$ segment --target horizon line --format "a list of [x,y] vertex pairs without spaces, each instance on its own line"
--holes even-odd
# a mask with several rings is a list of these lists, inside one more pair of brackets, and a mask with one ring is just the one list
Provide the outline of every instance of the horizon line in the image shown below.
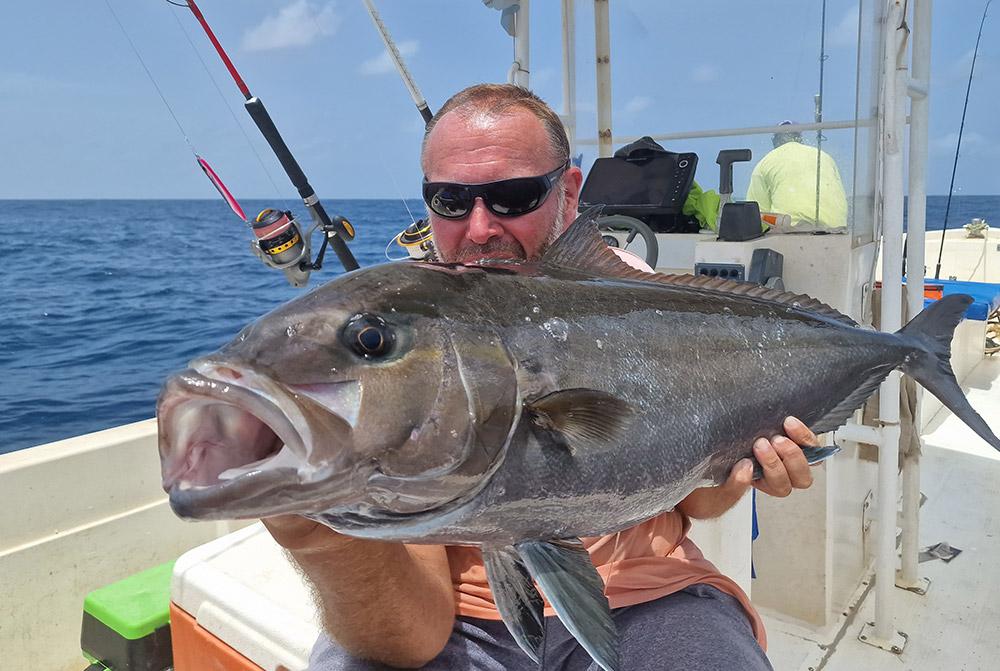
[[[19,201],[132,201],[217,201],[221,204],[225,203],[218,198],[206,197],[182,197],[178,196],[160,197],[109,197],[105,196],[89,197],[10,197],[0,196],[0,202]],[[321,197],[320,201],[394,200],[413,200],[422,201],[422,196],[413,196],[401,198],[397,195],[390,197]],[[248,197],[242,197],[241,201],[267,201],[272,200],[301,202],[300,198]],[[1000,193],[990,194],[963,194],[951,194],[954,197],[1000,197]],[[950,194],[939,193],[941,194],[926,194],[927,197],[946,197]],[[909,196],[904,194],[905,199]]]

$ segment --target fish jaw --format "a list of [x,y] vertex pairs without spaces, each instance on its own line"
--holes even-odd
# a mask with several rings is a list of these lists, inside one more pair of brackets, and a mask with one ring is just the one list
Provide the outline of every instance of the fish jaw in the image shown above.
[[[312,511],[314,504],[323,507],[336,504],[340,497],[349,497],[351,473],[335,467],[336,458],[320,462],[311,436],[316,432],[299,410],[295,389],[286,390],[253,370],[201,360],[167,381],[158,401],[159,446],[164,490],[169,493],[171,506],[180,517],[196,519],[253,518],[285,513]],[[324,408],[334,429],[323,432],[346,445],[350,438],[350,427],[357,410],[349,400],[337,408],[346,416],[340,416],[325,403]],[[353,380],[327,385],[341,390],[340,396],[360,403],[359,383]],[[303,389],[309,397],[317,396],[315,385]],[[317,495],[317,486],[322,485],[323,495]]]

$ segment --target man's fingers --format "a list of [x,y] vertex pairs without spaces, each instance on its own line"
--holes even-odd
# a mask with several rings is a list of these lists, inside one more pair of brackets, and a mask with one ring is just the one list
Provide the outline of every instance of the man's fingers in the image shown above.
[[803,423],[799,419],[790,416],[784,420],[783,425],[786,436],[800,446],[818,446],[818,440],[815,434]]
[[775,436],[770,442],[780,458],[792,488],[803,489],[808,488],[813,482],[812,473],[808,462],[800,446],[785,436]]
[[749,459],[741,459],[733,468],[725,486],[739,491],[740,495],[753,484],[753,462]]
[[730,501],[730,505],[738,501],[753,484],[753,462],[749,459],[742,459],[734,465],[727,480],[718,489],[723,491],[719,492]]
[[763,475],[763,481],[756,484],[757,488],[773,496],[784,497],[790,495],[792,488],[792,483],[784,466],[781,457],[777,451],[767,439],[761,438],[754,443],[753,451],[756,458],[762,467]]

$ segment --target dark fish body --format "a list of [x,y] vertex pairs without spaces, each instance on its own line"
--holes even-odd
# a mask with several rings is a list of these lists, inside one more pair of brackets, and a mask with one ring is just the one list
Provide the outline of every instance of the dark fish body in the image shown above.
[[626,401],[632,414],[618,441],[563,447],[535,431],[530,417],[523,412],[502,464],[476,499],[442,520],[436,512],[405,519],[338,517],[335,512],[320,515],[337,529],[375,538],[438,543],[513,542],[527,538],[557,538],[606,534],[668,510],[697,486],[725,480],[734,463],[749,456],[754,438],[779,434],[784,418],[791,414],[814,426],[877,371],[887,372],[901,364],[915,349],[899,336],[864,330],[801,310],[740,297],[632,280],[526,276],[476,268],[436,268],[414,264],[404,269],[386,268],[383,285],[402,276],[424,289],[455,328],[502,346],[515,371],[520,400],[532,400],[563,389],[593,389]]
[[[167,381],[158,403],[164,486],[178,515],[198,519],[253,518],[286,513],[304,514],[352,536],[416,543],[480,545],[500,615],[522,648],[536,659],[544,629],[536,580],[570,630],[605,669],[617,669],[617,638],[599,577],[577,538],[616,532],[670,509],[696,487],[725,481],[734,463],[751,455],[753,441],[780,433],[784,418],[793,414],[818,434],[841,426],[894,368],[908,372],[998,450],[1000,441],[964,398],[948,363],[952,333],[971,299],[953,295],[935,303],[895,335],[869,331],[814,299],[717,279],[648,274],[628,268],[604,245],[593,224],[594,211],[580,217],[536,265],[502,264],[478,266],[396,263],[355,271],[279,308],[246,328],[233,342]],[[829,457],[836,448],[806,448],[810,462]]]

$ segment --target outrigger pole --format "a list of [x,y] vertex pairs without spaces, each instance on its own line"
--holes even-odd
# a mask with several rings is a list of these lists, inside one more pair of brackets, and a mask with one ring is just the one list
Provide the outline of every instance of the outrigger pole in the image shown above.
[[284,141],[261,100],[252,94],[213,32],[194,0],[185,0],[185,4],[198,21],[246,100],[245,107],[279,161],[315,221],[324,232],[324,242],[315,262],[309,265],[308,270],[320,269],[326,246],[329,242],[346,272],[357,269],[359,265],[344,241],[353,239],[354,232],[342,217],[330,218],[302,170]]

